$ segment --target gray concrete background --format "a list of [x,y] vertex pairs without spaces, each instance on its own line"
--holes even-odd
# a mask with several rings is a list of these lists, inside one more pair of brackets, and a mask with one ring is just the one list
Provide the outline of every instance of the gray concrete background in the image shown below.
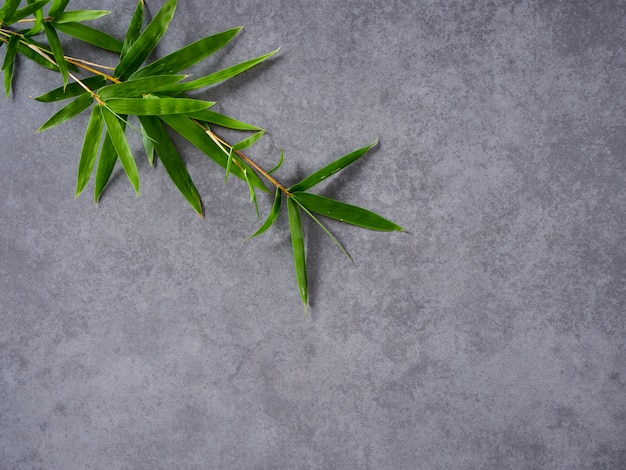
[[[88,115],[42,134],[33,132],[57,108],[28,99],[60,84],[57,76],[20,61],[13,98],[0,100],[0,468],[9,469],[626,469],[625,243],[626,171],[626,3],[622,1],[280,1],[210,2],[183,0],[159,52],[164,54],[206,35],[241,24],[247,27],[228,49],[194,70],[197,75],[284,46],[279,57],[240,78],[195,95],[220,101],[216,109],[267,128],[270,134],[251,153],[268,168],[278,159],[274,142],[286,150],[286,164],[276,175],[288,184],[380,135],[380,145],[367,157],[320,188],[321,193],[375,210],[408,228],[409,234],[382,234],[330,223],[357,262],[353,268],[315,226],[306,224],[312,300],[310,317],[305,319],[296,288],[286,221],[257,240],[241,243],[258,225],[244,185],[233,178],[224,187],[222,171],[183,142],[180,146],[205,203],[206,220],[198,219],[169,182],[162,167],[149,169],[136,136],[131,137],[142,174],[142,196],[137,199],[119,168],[97,208],[88,192],[74,202],[75,171]],[[135,2],[79,1],[76,6],[116,9],[96,24],[121,37]],[[89,57],[113,65],[113,56],[89,50]],[[86,54],[70,40],[68,51]],[[261,196],[264,215],[272,202]],[[162,2],[149,0],[152,15]]]

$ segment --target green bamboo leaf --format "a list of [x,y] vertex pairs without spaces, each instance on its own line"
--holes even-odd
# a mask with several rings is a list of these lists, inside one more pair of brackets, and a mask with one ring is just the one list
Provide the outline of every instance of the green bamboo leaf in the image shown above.
[[[33,36],[39,34],[43,29],[43,21],[44,17],[43,12],[43,8],[40,7],[34,11],[35,21],[32,26],[30,30],[27,31],[23,34],[26,36]],[[35,0],[27,0],[29,4],[33,4],[40,3]],[[41,0],[45,3],[48,3],[49,0]]]
[[23,19],[39,10],[49,2],[49,0],[41,0],[39,1],[29,1],[29,4],[25,7],[17,11],[12,15],[10,19],[5,22],[7,24],[12,24],[17,22]]
[[68,80],[68,72],[67,63],[65,59],[62,47],[55,29],[50,22],[44,22],[44,28],[45,32],[56,63],[61,73],[63,80],[63,86],[66,87]]
[[78,23],[58,23],[54,23],[55,28],[64,33],[85,42],[106,50],[119,53],[122,49],[122,41],[94,28]]
[[222,82],[240,74],[277,53],[281,49],[279,48],[271,52],[250,60],[197,79],[186,82],[179,83],[168,88],[166,92],[181,92],[193,90],[211,85],[217,83]]
[[245,180],[248,185],[250,197],[250,202],[254,203],[257,218],[260,218],[260,214],[258,204],[254,187],[249,177],[249,173],[248,169],[244,169],[243,172]]
[[106,10],[74,10],[60,13],[52,17],[52,19],[56,24],[67,23],[74,23],[93,20],[107,15],[111,13],[110,11]]
[[[227,154],[224,153],[196,122],[183,115],[165,115],[160,117],[165,123],[177,132],[220,166],[225,169],[227,165]],[[269,192],[256,173],[252,172],[248,176],[255,187],[267,192]],[[235,166],[230,170],[232,174],[243,180],[246,180],[240,168]],[[248,167],[242,162],[240,162],[243,168]]]
[[167,0],[163,6],[129,49],[125,56],[121,60],[114,73],[115,77],[125,80],[138,69],[151,53],[166,30],[171,20],[176,8],[176,0]]
[[[33,99],[42,102],[54,102],[63,100],[84,94],[85,90],[78,82],[68,84],[66,88],[59,87]],[[106,84],[106,79],[101,76],[94,76],[80,81],[90,89],[95,91]]]
[[134,98],[114,98],[106,101],[106,106],[113,111],[118,114],[147,115],[169,115],[182,114],[197,111],[211,106],[215,103],[206,101],[184,98],[160,98],[156,99]]
[[226,183],[228,180],[229,175],[231,170],[232,164],[234,157],[234,152],[232,148],[231,149],[228,154],[227,162],[225,172],[224,182]]
[[18,52],[25,56],[34,62],[50,70],[59,71],[59,69],[55,63],[51,62],[38,53],[26,44],[30,44],[41,49],[45,49],[45,46],[40,44],[28,37],[24,35],[18,45]]
[[271,174],[279,169],[282,165],[284,161],[284,152],[283,150],[279,148],[280,156],[278,163],[270,170],[266,173]]
[[183,75],[165,75],[161,76],[154,76],[143,78],[130,80],[105,86],[98,91],[98,96],[103,100],[107,100],[113,98],[122,98],[141,97],[142,95],[156,92],[165,87],[181,80],[186,77]]
[[64,11],[64,10],[69,2],[69,0],[53,0],[53,1],[49,9],[48,15],[52,17]]
[[107,128],[107,132],[110,137],[116,152],[128,177],[138,196],[140,188],[139,176],[135,160],[130,147],[126,139],[124,131],[119,118],[111,111],[107,107],[100,105],[101,111]]
[[185,69],[209,56],[230,42],[233,38],[242,28],[238,27],[210,36],[206,37],[184,47],[164,57],[155,61],[139,70],[132,75],[133,78],[155,75],[176,73]]
[[[94,188],[94,202],[98,203],[100,197],[109,180],[115,166],[117,159],[117,155],[112,141],[108,133],[106,133],[99,157]],[[122,128],[124,129],[126,123],[122,121]]]
[[98,106],[94,106],[92,110],[85,134],[77,175],[77,183],[75,197],[76,199],[86,186],[92,174],[100,143],[103,127],[103,121],[101,112]]
[[264,135],[265,131],[266,130],[262,130],[245,139],[232,146],[233,151],[239,151],[249,147],[255,143],[258,139]]
[[142,27],[143,22],[144,6],[144,0],[139,0],[135,10],[129,24],[125,37],[121,53],[121,57],[124,57],[130,48],[136,41],[140,35]]
[[378,139],[371,144],[348,154],[338,159],[315,172],[298,183],[289,188],[289,192],[304,191],[312,187],[348,166],[357,160],[362,156],[370,149],[378,143]]
[[166,132],[164,126],[158,118],[151,116],[140,116],[139,119],[148,136],[154,141],[154,147],[162,164],[173,182],[198,215],[202,216],[202,207],[199,194],[192,180],[180,155],[170,138]]
[[299,201],[294,197],[292,195],[292,199],[299,205],[301,209],[305,211],[313,220],[327,235],[335,244],[348,259],[350,262],[354,263],[352,258],[347,251],[339,241],[321,221]]
[[188,113],[188,116],[198,121],[204,122],[235,130],[254,131],[263,130],[258,127],[229,117],[207,109],[193,113]]
[[85,92],[77,98],[66,105],[58,111],[41,126],[36,132],[41,132],[45,130],[56,126],[74,117],[89,107],[93,102],[93,98],[90,93]]
[[292,242],[297,283],[300,295],[305,308],[305,314],[308,314],[308,291],[306,267],[306,261],[303,232],[299,207],[290,197],[287,200],[289,224]]
[[0,10],[0,22],[5,22],[5,20],[10,18],[16,11],[19,6],[20,0],[5,0],[3,7]]
[[405,231],[402,227],[372,212],[362,208],[354,206],[326,197],[303,192],[294,192],[293,197],[303,206],[311,211],[342,222],[377,231]]
[[282,199],[282,190],[277,189],[275,193],[275,197],[273,205],[271,210],[267,218],[263,224],[256,232],[245,239],[244,242],[263,233],[271,227],[277,219],[280,212]]
[[147,158],[151,167],[154,163],[154,153],[155,151],[154,146],[154,142],[148,135],[143,126],[140,127],[142,138],[142,142]]
[[12,35],[10,36],[2,67],[4,74],[4,78],[5,92],[7,97],[9,96],[12,82],[13,76],[15,57],[18,50],[19,42],[19,37],[16,35]]

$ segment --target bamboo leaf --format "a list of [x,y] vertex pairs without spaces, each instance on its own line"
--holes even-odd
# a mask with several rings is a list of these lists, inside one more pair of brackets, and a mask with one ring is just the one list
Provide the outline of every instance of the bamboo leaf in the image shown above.
[[63,12],[69,2],[69,0],[53,0],[49,10],[48,15],[52,17],[57,14]]
[[282,191],[277,189],[275,193],[275,197],[273,205],[269,214],[267,218],[263,224],[256,232],[245,239],[244,241],[248,240],[259,235],[263,233],[271,227],[277,219],[280,212],[282,199]]
[[[160,117],[163,121],[215,162],[223,168],[226,168],[227,162],[227,156],[215,143],[196,122],[183,115],[165,115]],[[254,186],[266,192],[269,192],[255,172],[248,175]],[[230,170],[232,174],[243,180],[246,180],[240,168],[235,166]],[[241,162],[242,167],[246,167],[245,163]]]
[[227,183],[228,179],[231,169],[234,156],[234,152],[232,148],[231,149],[228,155],[226,167],[225,172],[224,182]]
[[142,142],[147,158],[149,162],[150,166],[153,166],[154,160],[154,143],[152,139],[148,135],[143,126],[141,126]]
[[140,188],[139,176],[135,160],[129,145],[126,139],[124,131],[119,118],[111,111],[104,106],[99,105],[107,128],[107,132],[110,137],[116,152],[129,179],[138,196]]
[[188,116],[196,120],[235,130],[254,131],[263,130],[256,126],[231,118],[208,109],[194,113],[188,113]]
[[271,52],[251,60],[250,60],[197,79],[186,82],[179,83],[168,88],[166,92],[180,92],[193,90],[204,87],[227,80],[242,73],[277,53],[281,49],[279,48]]
[[106,10],[75,10],[63,12],[53,16],[51,15],[52,19],[56,24],[80,22],[93,20],[110,14],[110,11]]
[[45,130],[56,126],[74,117],[89,107],[93,102],[93,98],[90,93],[85,92],[77,98],[66,105],[58,111],[41,126],[36,132],[41,132]]
[[61,73],[63,80],[63,86],[66,87],[68,80],[68,72],[67,63],[65,59],[62,47],[55,29],[50,22],[44,22],[44,28],[45,32],[56,63]]
[[244,169],[243,172],[245,180],[248,185],[250,197],[250,202],[253,202],[255,207],[257,218],[260,218],[260,216],[258,204],[256,196],[254,187],[248,175],[249,173],[248,169]]
[[154,49],[167,28],[171,20],[176,8],[176,0],[167,0],[163,6],[129,49],[125,56],[121,60],[114,73],[115,77],[125,80],[140,67]]
[[371,144],[348,154],[338,159],[315,172],[298,183],[289,188],[289,192],[304,191],[312,187],[343,169],[353,163],[365,154],[370,149],[377,144],[378,139]]
[[[41,0],[39,1],[30,1],[28,5],[22,9],[18,10],[13,14],[9,20],[5,21],[6,24],[12,24],[17,22],[23,19],[39,10],[49,2],[49,0]],[[31,33],[32,29],[28,32]]]
[[305,307],[305,314],[308,314],[308,288],[306,268],[306,261],[303,232],[299,207],[290,197],[287,200],[289,222],[292,244],[297,283],[299,292],[303,303]]
[[[42,102],[54,102],[64,100],[85,93],[85,90],[78,82],[68,84],[65,88],[59,87],[33,99]],[[94,76],[82,80],[83,84],[92,90],[96,90],[105,85],[107,80],[101,76]]]
[[322,196],[303,192],[294,192],[293,197],[303,206],[311,211],[342,222],[377,231],[405,231],[402,227],[372,212],[365,209]]
[[19,52],[34,62],[50,70],[59,71],[59,69],[56,64],[52,63],[29,47],[26,43],[31,44],[36,47],[43,48],[45,47],[41,45],[32,40],[31,38],[24,36],[17,46]]
[[156,92],[169,85],[177,82],[186,77],[183,75],[164,75],[160,76],[153,76],[137,79],[130,80],[105,86],[98,91],[98,95],[101,99],[106,100],[113,98],[122,98],[141,97],[142,95]]
[[264,135],[265,131],[266,130],[262,130],[245,139],[232,146],[232,149],[235,151],[242,150],[249,147],[255,143],[258,139]]
[[18,50],[19,42],[19,37],[16,35],[12,35],[9,40],[2,67],[4,74],[4,78],[5,92],[7,97],[9,96],[12,82],[13,76],[15,57]]
[[91,176],[100,144],[103,127],[103,121],[100,109],[95,105],[92,110],[85,134],[78,168],[76,192],[75,197],[77,198],[86,186]]
[[279,148],[280,156],[278,163],[270,170],[266,173],[271,174],[279,169],[282,165],[284,161],[284,152],[283,150]]
[[144,4],[144,0],[139,0],[135,10],[129,24],[125,37],[121,53],[121,57],[124,57],[130,48],[136,41],[140,35],[143,22]]
[[227,44],[242,28],[238,27],[201,39],[182,48],[162,58],[155,61],[134,73],[131,77],[136,78],[147,76],[176,73],[185,69],[209,56]]
[[317,224],[329,237],[347,258],[350,262],[354,263],[352,258],[347,251],[334,235],[330,231],[320,220],[315,217],[313,213],[306,208],[299,200],[292,196],[292,199],[297,202],[301,209],[305,211]]
[[173,143],[166,132],[164,126],[158,118],[151,116],[140,116],[140,121],[147,134],[154,142],[154,147],[165,169],[173,182],[198,215],[202,216],[202,207],[199,194],[191,178],[181,157]]
[[94,28],[78,23],[56,23],[55,21],[54,25],[59,31],[85,42],[106,50],[119,53],[122,48],[122,41]]
[[5,20],[9,19],[16,11],[19,5],[20,0],[5,0],[3,7],[0,10],[0,22],[6,22]]
[[[113,145],[113,143],[108,133],[105,134],[104,142],[101,149],[96,172],[96,178],[94,188],[94,202],[98,203],[100,197],[109,180],[115,166],[117,159],[117,154]],[[122,127],[123,129],[126,123],[122,122]]]
[[197,111],[212,106],[214,103],[206,101],[184,98],[160,98],[156,99],[134,98],[114,98],[106,101],[106,106],[118,114],[147,115],[169,115],[182,114]]

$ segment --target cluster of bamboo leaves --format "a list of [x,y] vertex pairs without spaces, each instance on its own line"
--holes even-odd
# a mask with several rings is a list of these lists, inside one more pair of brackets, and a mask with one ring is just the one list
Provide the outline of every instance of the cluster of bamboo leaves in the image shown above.
[[[135,158],[125,135],[130,129],[141,133],[147,158],[152,166],[156,155],[175,185],[197,214],[203,214],[200,196],[170,135],[176,132],[225,170],[225,176],[234,175],[247,183],[249,194],[258,214],[256,191],[274,192],[274,203],[266,220],[250,238],[261,234],[274,224],[286,202],[298,288],[306,311],[308,303],[305,245],[301,218],[303,213],[318,225],[350,260],[348,253],[318,217],[322,216],[372,230],[385,231],[403,230],[400,226],[370,211],[307,191],[362,157],[376,142],[343,156],[289,187],[281,185],[271,174],[281,166],[284,156],[281,150],[278,165],[267,172],[242,152],[264,135],[264,129],[212,111],[213,102],[188,98],[186,93],[224,81],[245,71],[274,55],[278,50],[192,80],[181,72],[219,50],[232,40],[241,28],[234,28],[203,38],[146,65],[146,61],[164,34],[175,12],[177,0],[167,0],[149,23],[144,27],[144,0],[138,1],[123,41],[84,23],[111,13],[105,10],[68,10],[69,0],[5,0],[0,12],[0,46],[6,45],[2,65],[6,95],[10,93],[15,61],[18,54],[61,74],[63,85],[36,98],[40,102],[67,102],[40,127],[39,132],[53,127],[91,109],[78,166],[76,197],[83,191],[95,172],[94,201],[98,201],[110,178],[118,160],[136,193],[140,193],[140,180]],[[60,38],[67,35],[116,54],[118,62],[115,68],[65,56]],[[217,135],[219,127],[252,133],[232,146]],[[131,116],[138,120],[137,124],[128,123]]]

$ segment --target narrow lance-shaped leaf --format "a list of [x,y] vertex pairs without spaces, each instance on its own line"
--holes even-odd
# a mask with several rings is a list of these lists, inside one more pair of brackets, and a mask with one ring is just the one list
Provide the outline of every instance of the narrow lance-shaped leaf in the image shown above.
[[125,37],[121,53],[122,59],[126,54],[130,48],[136,41],[140,35],[143,22],[144,4],[144,0],[139,0],[129,24]]
[[232,39],[242,28],[238,27],[206,37],[188,45],[166,56],[151,63],[135,72],[131,78],[137,78],[146,76],[177,73],[202,60],[228,44]]
[[52,17],[56,15],[61,12],[63,12],[69,2],[69,0],[53,0],[49,10],[48,15]]
[[[117,154],[113,145],[113,143],[108,133],[106,133],[100,153],[96,174],[94,189],[94,202],[98,203],[100,197],[109,180],[115,166],[117,159]],[[126,123],[122,122],[122,128],[124,129]]]
[[51,17],[55,24],[80,22],[93,20],[110,14],[110,11],[106,10],[75,10],[71,11],[66,11]]
[[114,76],[124,80],[137,70],[155,48],[158,42],[166,30],[173,16],[176,6],[176,0],[167,0],[163,6],[129,49],[118,65],[114,73]]
[[19,39],[17,35],[12,35],[9,40],[3,63],[2,68],[4,74],[4,78],[5,92],[7,97],[9,96],[13,77],[13,73],[14,67],[15,57],[18,50],[19,43]]
[[257,126],[243,122],[208,109],[193,113],[188,113],[188,116],[198,121],[204,122],[235,130],[254,131],[263,130]]
[[311,211],[339,221],[372,230],[381,231],[405,231],[402,227],[372,212],[362,208],[344,203],[330,198],[313,194],[301,192],[294,192],[293,197],[302,205]]
[[254,187],[248,175],[249,174],[249,170],[244,168],[243,172],[245,180],[248,185],[250,197],[250,202],[254,203],[257,218],[260,218],[260,216],[258,204]]
[[[183,115],[165,115],[160,117],[167,125],[171,127],[183,137],[195,146],[211,159],[224,168],[226,168],[227,162],[227,155],[215,143],[196,122]],[[254,186],[266,192],[269,192],[256,173],[253,172],[248,175]],[[241,170],[236,166],[231,169],[231,173],[243,180],[246,180]],[[242,161],[242,166],[246,166]]]
[[[247,148],[256,142],[266,131],[262,130],[245,139],[232,146],[228,156],[228,160],[226,168],[225,181],[227,181],[230,170],[234,156],[234,153]],[[255,206],[257,207],[257,215],[258,213],[258,206],[256,202],[256,198],[254,197]],[[244,176],[246,177],[246,181],[250,183],[245,171],[244,172]],[[253,190],[251,196],[255,196]]]
[[305,307],[305,313],[308,313],[308,288],[306,266],[306,261],[303,232],[299,207],[291,198],[287,198],[288,211],[288,215],[294,258],[295,269],[298,288],[302,301]]
[[[43,7],[39,7],[34,11],[35,21],[30,30],[24,33],[27,36],[33,36],[39,34],[43,29],[43,21],[44,17],[43,12]],[[36,0],[28,0],[28,4],[37,4],[42,3],[46,4],[50,0],[41,0],[41,2],[37,2]]]
[[162,75],[129,80],[124,82],[116,83],[102,87],[98,92],[98,96],[103,100],[114,98],[120,98],[141,97],[142,95],[156,92],[165,87],[181,80],[186,77],[183,75]]
[[279,148],[280,156],[278,163],[270,170],[266,173],[271,174],[279,169],[282,165],[284,161],[284,152],[283,150]]
[[25,35],[18,44],[18,50],[20,53],[39,65],[51,70],[60,71],[57,65],[41,55],[30,47],[27,45],[29,44],[36,48],[45,49],[45,46],[40,44]]
[[[67,84],[67,87],[59,87],[33,99],[42,102],[56,102],[84,94],[86,90],[77,82]],[[101,87],[106,84],[106,79],[101,76],[93,76],[80,81],[91,90],[97,90]]]
[[153,140],[153,144],[161,162],[173,182],[198,215],[202,216],[202,208],[199,194],[178,151],[167,134],[163,125],[159,119],[153,116],[140,116],[139,119],[148,136]]
[[277,53],[281,49],[279,48],[269,53],[250,60],[197,79],[186,82],[179,83],[168,88],[167,87],[167,92],[178,92],[194,90],[227,80],[242,73]]
[[56,126],[65,122],[74,117],[89,107],[93,102],[93,98],[90,93],[86,92],[85,93],[69,103],[59,110],[40,127],[36,132],[41,132],[45,130]]
[[206,101],[184,98],[160,98],[156,99],[134,98],[114,98],[106,101],[106,106],[117,114],[148,115],[169,115],[182,114],[197,111],[211,106],[215,103]]
[[[34,13],[39,10],[49,2],[49,0],[42,0],[38,1],[30,1],[28,5],[25,7],[16,11],[6,23],[11,24],[19,21]],[[29,32],[29,34],[32,33],[32,28]]]
[[321,221],[299,201],[294,197],[291,198],[298,203],[300,207],[327,235],[335,244],[348,259],[350,262],[354,263],[352,258],[347,251],[339,241]]
[[103,127],[103,120],[101,112],[98,106],[94,106],[92,110],[85,134],[81,155],[78,167],[77,178],[77,183],[75,197],[77,198],[86,186],[92,174],[100,143]]
[[304,191],[312,187],[343,169],[353,163],[365,154],[370,149],[377,144],[378,139],[371,144],[348,154],[338,159],[315,172],[298,183],[289,188],[289,192]]
[[282,199],[282,190],[276,189],[274,201],[273,205],[269,214],[267,218],[263,224],[256,232],[245,239],[244,241],[248,240],[261,234],[268,230],[274,223],[277,219],[280,212],[281,205]]
[[149,162],[150,166],[153,166],[154,162],[154,152],[155,152],[153,140],[149,136],[142,125],[140,129],[142,134],[142,142],[146,156]]
[[10,18],[15,12],[19,6],[20,0],[5,0],[3,7],[0,10],[0,22],[4,22]]
[[58,23],[54,23],[55,28],[64,33],[80,40],[96,46],[105,50],[119,53],[122,48],[122,42],[116,38],[105,33],[97,29],[78,23]]
[[104,106],[99,105],[106,124],[108,134],[111,138],[111,140],[128,178],[136,192],[139,196],[139,176],[136,164],[120,121],[116,115]]
[[55,29],[49,22],[44,22],[44,29],[51,49],[54,56],[55,61],[61,73],[63,80],[63,86],[66,87],[68,80],[68,72],[67,63],[65,59],[62,47]]

